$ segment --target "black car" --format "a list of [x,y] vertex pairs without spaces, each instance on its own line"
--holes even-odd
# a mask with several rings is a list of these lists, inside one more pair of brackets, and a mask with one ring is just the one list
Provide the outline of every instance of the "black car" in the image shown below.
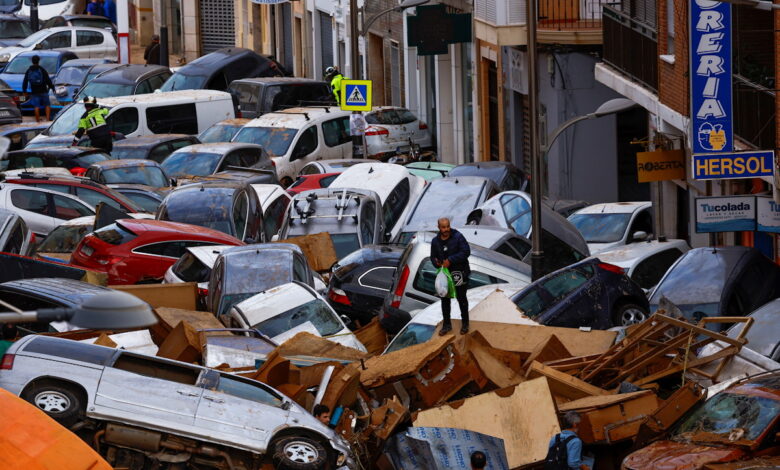
[[333,266],[327,296],[330,304],[339,315],[348,317],[352,321],[351,328],[365,325],[378,315],[382,307],[385,297],[389,293],[393,283],[393,277],[405,247],[400,245],[368,245],[346,256]]
[[[28,18],[5,13],[0,15],[0,47],[14,46],[34,32],[30,26]],[[5,11],[6,5],[0,5],[0,11]]]
[[133,137],[120,141],[114,143],[111,154],[114,159],[146,159],[161,163],[173,152],[181,148],[200,143],[197,137],[185,134],[154,134],[150,135]]
[[0,136],[7,137],[11,142],[9,149],[9,151],[21,150],[35,137],[49,126],[50,122],[39,123],[33,122],[23,122],[16,124],[8,124],[0,127]]
[[0,124],[17,124],[22,122],[21,110],[14,101],[13,98],[3,93],[0,93]]
[[162,91],[169,91],[193,89],[207,89],[225,91],[230,83],[235,80],[250,77],[272,77],[285,75],[275,62],[251,50],[242,48],[223,48],[203,56],[178,69],[161,88]]
[[[663,296],[679,308],[683,316],[690,321],[697,322],[705,317],[718,316],[744,316],[773,299],[780,297],[780,267],[767,258],[758,250],[752,247],[731,246],[711,248],[696,248],[687,252],[672,265],[649,297],[651,311],[656,311]],[[713,323],[707,327],[718,331],[727,325]]]
[[93,78],[80,89],[74,100],[79,101],[87,96],[99,98],[145,94],[151,93],[160,88],[172,74],[168,67],[157,65],[123,64],[100,73]]
[[90,68],[85,76],[83,81],[81,85],[82,87],[98,75],[104,72],[121,66],[123,64],[113,63],[96,64]]
[[529,181],[525,173],[510,162],[496,161],[488,161],[484,162],[476,162],[461,164],[449,170],[448,177],[476,176],[488,178],[497,184],[501,191],[516,190],[526,191],[529,185]]
[[[47,147],[30,150],[26,149],[7,153],[7,159],[0,163],[7,162],[7,167],[2,169],[9,170],[45,167],[59,167],[68,169],[77,176],[83,174],[90,165],[100,161],[109,160],[110,156],[101,150],[92,148],[72,147]],[[0,169],[4,166],[0,164]]]
[[265,241],[261,204],[256,191],[247,184],[236,182],[207,182],[182,186],[169,193],[159,207],[156,218],[160,220],[185,223],[209,228],[223,232],[247,243],[257,243]]
[[628,326],[646,317],[649,310],[648,301],[643,290],[625,274],[622,268],[602,262],[594,258],[590,258],[551,273],[534,282],[525,288],[511,296],[511,300],[530,318],[544,325],[575,328],[582,327],[591,327],[595,329],[606,329],[616,326]]
[[266,113],[286,108],[319,104],[327,106],[336,105],[330,86],[327,82],[312,79],[289,77],[265,77],[261,78],[249,78],[232,81],[227,91],[237,97],[242,118],[255,118]]
[[157,188],[142,185],[130,184],[109,184],[108,187],[129,199],[146,212],[155,214],[167,193]]

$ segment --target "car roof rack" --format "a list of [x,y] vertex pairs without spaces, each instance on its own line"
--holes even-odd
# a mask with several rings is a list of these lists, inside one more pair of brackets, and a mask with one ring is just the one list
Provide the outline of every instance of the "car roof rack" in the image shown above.
[[293,114],[296,115],[303,115],[307,121],[310,120],[308,113],[304,112],[286,112],[276,111],[272,111],[264,114],[278,114],[289,115]]
[[[334,195],[321,197],[313,192],[306,195],[305,204],[302,208],[299,205],[300,199],[293,200],[293,208],[296,213],[291,213],[290,218],[291,223],[296,219],[300,220],[302,224],[306,224],[307,220],[311,218],[335,218],[338,222],[342,221],[345,217],[351,217],[356,224],[358,221],[358,212],[350,214],[344,214],[349,207],[349,202],[352,198],[356,203],[356,208],[360,207],[360,194],[349,192],[346,187],[339,192]],[[315,215],[315,208],[311,205],[318,200],[336,200],[335,208],[337,209],[337,214],[331,214]]]

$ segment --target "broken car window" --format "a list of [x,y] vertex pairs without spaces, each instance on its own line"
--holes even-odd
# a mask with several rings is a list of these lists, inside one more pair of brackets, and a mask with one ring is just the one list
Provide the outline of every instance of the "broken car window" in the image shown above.
[[780,412],[780,402],[772,399],[757,396],[728,393],[720,393],[704,403],[686,419],[680,424],[675,433],[675,440],[683,440],[702,441],[728,439],[729,441],[757,439],[772,422]]

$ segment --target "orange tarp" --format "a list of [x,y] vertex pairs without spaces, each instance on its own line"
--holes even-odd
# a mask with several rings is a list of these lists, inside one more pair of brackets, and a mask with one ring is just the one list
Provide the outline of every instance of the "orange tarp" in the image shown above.
[[59,424],[44,413],[20,398],[0,388],[0,469],[50,470],[112,470],[111,466],[77,436]]

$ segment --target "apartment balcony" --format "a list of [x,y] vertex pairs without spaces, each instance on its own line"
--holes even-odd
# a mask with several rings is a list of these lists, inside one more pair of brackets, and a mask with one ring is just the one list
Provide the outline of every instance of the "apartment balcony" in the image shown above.
[[742,76],[734,74],[733,83],[734,132],[739,138],[757,149],[771,149],[775,148],[776,129],[775,124],[775,92],[753,82]]
[[655,27],[645,22],[641,21],[635,16],[629,15],[617,8],[610,6],[603,6],[603,56],[604,62],[616,69],[622,74],[646,87],[654,92],[658,92],[658,56],[657,33]]
[[[602,25],[601,10],[608,0],[538,0],[537,39],[539,43],[572,44],[580,44],[589,45],[602,43]],[[526,45],[526,0],[474,0],[475,31],[477,38],[499,46]]]

